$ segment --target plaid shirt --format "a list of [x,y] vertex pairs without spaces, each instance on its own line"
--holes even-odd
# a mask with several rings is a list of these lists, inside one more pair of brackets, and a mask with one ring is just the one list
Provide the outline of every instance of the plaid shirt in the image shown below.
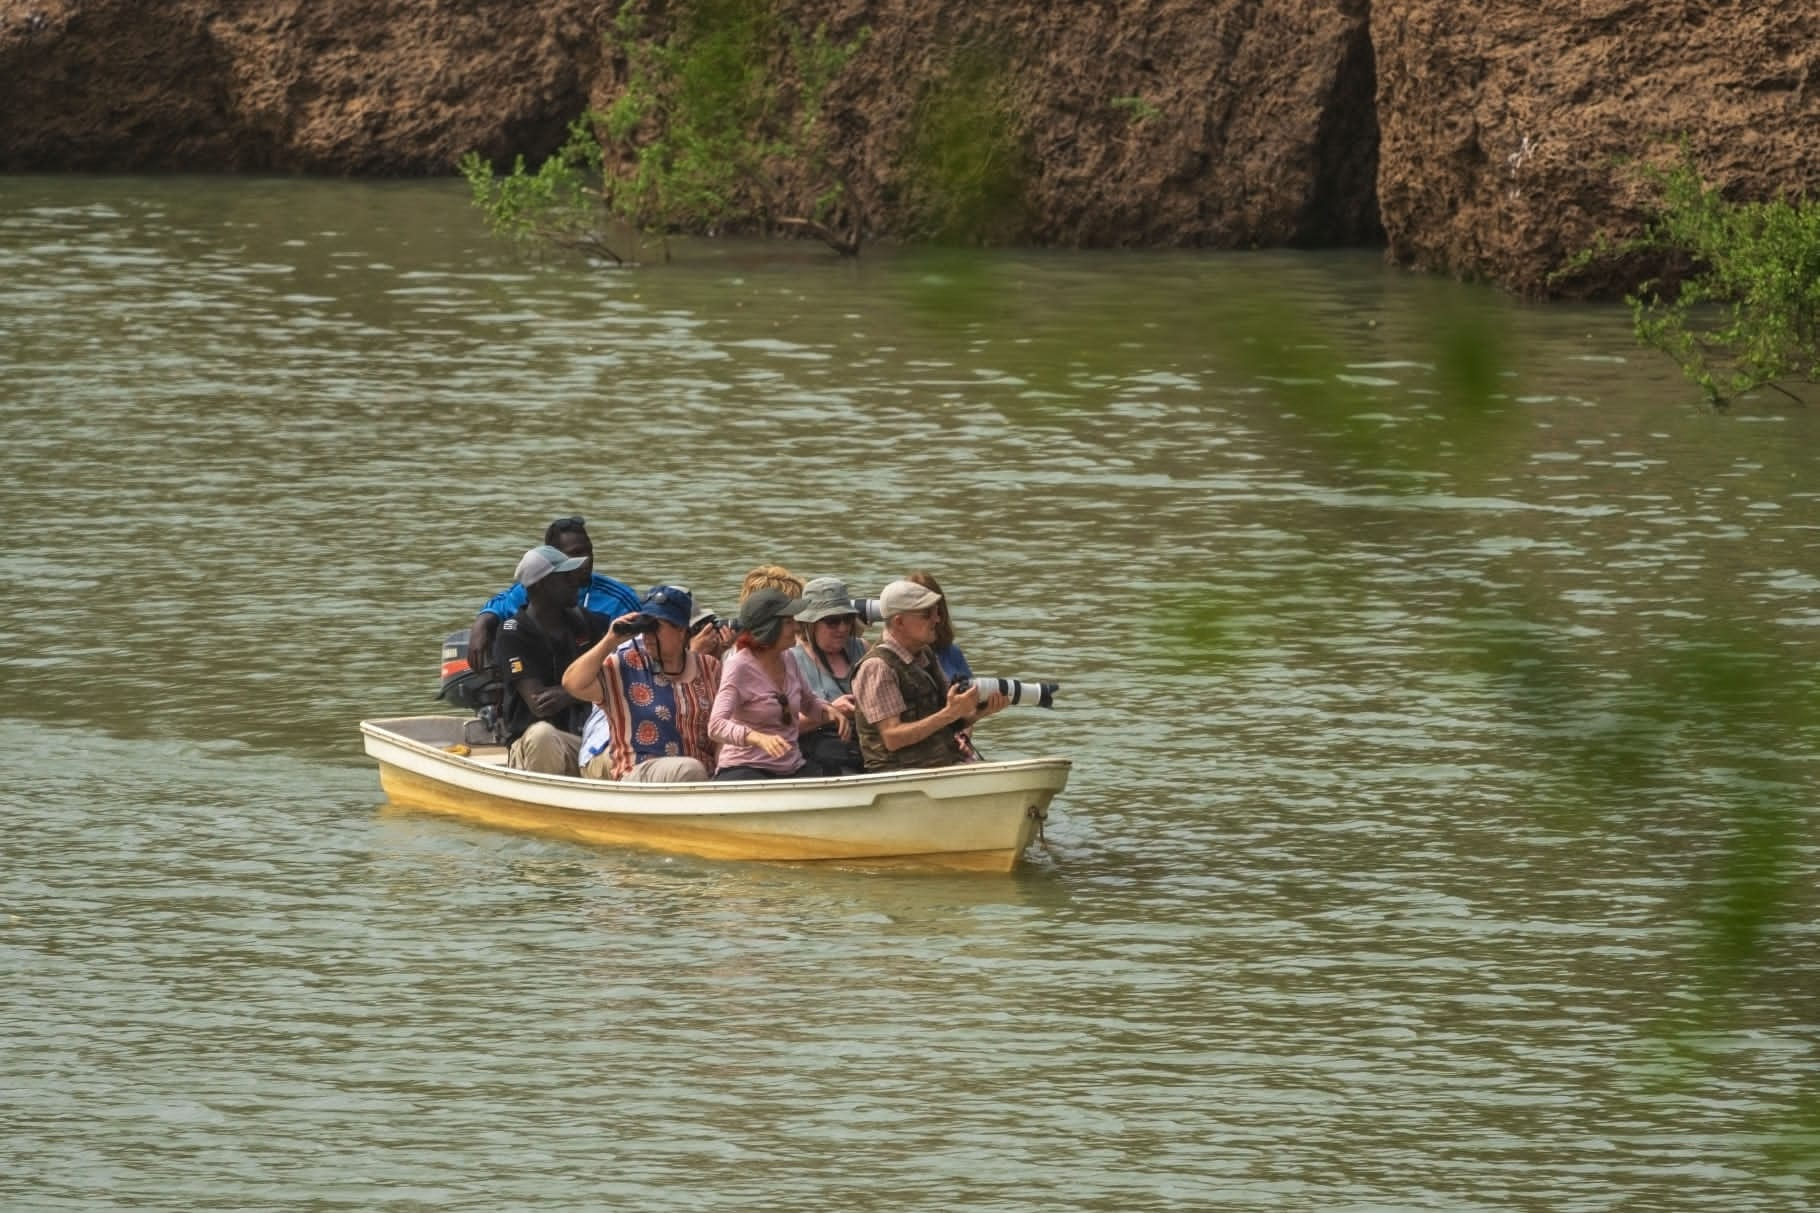
[[[860,712],[872,722],[895,721],[908,708],[890,667],[882,661],[871,661],[860,666],[853,680],[853,694]],[[879,642],[879,646],[890,650],[909,663],[942,677],[928,647],[915,654],[903,647],[887,632]]]
[[[872,722],[896,721],[907,708],[894,674],[884,660],[865,662],[857,670],[853,679],[853,695],[860,714]],[[929,647],[913,654],[886,632],[878,645],[889,649],[907,662],[928,672],[945,688],[951,683]],[[981,761],[971,742],[971,724],[956,732],[956,739],[964,761]]]

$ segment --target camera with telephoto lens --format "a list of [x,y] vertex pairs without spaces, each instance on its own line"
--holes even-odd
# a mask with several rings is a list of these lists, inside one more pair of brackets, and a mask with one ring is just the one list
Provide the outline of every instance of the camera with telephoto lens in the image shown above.
[[993,693],[1006,695],[1011,705],[1026,705],[1049,709],[1054,707],[1054,695],[1059,689],[1059,682],[1027,682],[1014,679],[989,678],[958,679],[956,685],[971,686],[976,689],[980,701],[983,705]]
[[873,598],[855,598],[850,600],[853,612],[866,625],[882,623],[885,619],[880,600]]

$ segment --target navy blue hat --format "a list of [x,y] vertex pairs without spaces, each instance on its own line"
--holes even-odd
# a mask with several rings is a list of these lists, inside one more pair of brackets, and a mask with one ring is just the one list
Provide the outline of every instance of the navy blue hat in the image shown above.
[[651,587],[639,604],[639,613],[669,623],[686,630],[689,626],[693,610],[692,596],[687,590],[674,586],[659,585]]

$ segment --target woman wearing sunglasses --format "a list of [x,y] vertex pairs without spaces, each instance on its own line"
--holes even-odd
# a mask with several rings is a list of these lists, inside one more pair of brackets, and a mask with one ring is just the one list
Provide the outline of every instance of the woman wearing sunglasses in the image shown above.
[[796,638],[795,614],[806,602],[775,588],[761,588],[746,597],[741,608],[735,650],[727,657],[709,720],[709,735],[721,744],[715,780],[745,780],[819,776],[824,773],[819,766],[806,763],[798,741],[801,726],[812,729],[840,718],[833,708],[808,687],[795,663],[786,657]]
[[853,710],[852,679],[854,669],[867,647],[859,635],[861,622],[844,582],[835,578],[817,578],[805,584],[803,591],[804,606],[796,615],[800,641],[787,655],[812,692],[836,710],[837,719],[801,736],[800,743],[806,760],[820,767],[826,774],[856,774],[863,771],[863,761],[851,720]]

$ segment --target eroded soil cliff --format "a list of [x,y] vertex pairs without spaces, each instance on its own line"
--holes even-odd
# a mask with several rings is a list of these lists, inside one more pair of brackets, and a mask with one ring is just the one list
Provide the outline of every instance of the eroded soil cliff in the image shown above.
[[1627,161],[1668,162],[1686,139],[1704,178],[1740,201],[1805,191],[1820,195],[1820,4],[1646,0],[1490,0],[1465,6],[1436,1],[1389,5],[1380,1],[1372,16],[1372,41],[1378,57],[1377,107],[1382,138],[1378,193],[1392,258],[1414,267],[1488,277],[1525,292],[1605,293],[1624,286],[1625,265],[1550,285],[1548,271],[1600,233],[1621,237],[1638,229],[1647,192]]
[[[963,48],[989,46],[1001,62],[1028,169],[1015,239],[1069,246],[1385,245],[1405,265],[1496,280],[1522,292],[1610,290],[1614,277],[1548,284],[1547,272],[1598,233],[1634,230],[1641,191],[1617,162],[1690,140],[1705,174],[1742,198],[1820,186],[1820,5],[1589,0],[1407,0],[1084,0],[985,5],[953,0],[787,0],[797,22],[872,35],[831,90],[837,161],[874,235],[903,233],[903,157],[919,94]],[[0,0],[0,170],[237,171],[404,175],[444,174],[470,148],[498,158],[549,151],[581,109],[613,98],[625,65],[602,44],[618,0],[314,0]]]

